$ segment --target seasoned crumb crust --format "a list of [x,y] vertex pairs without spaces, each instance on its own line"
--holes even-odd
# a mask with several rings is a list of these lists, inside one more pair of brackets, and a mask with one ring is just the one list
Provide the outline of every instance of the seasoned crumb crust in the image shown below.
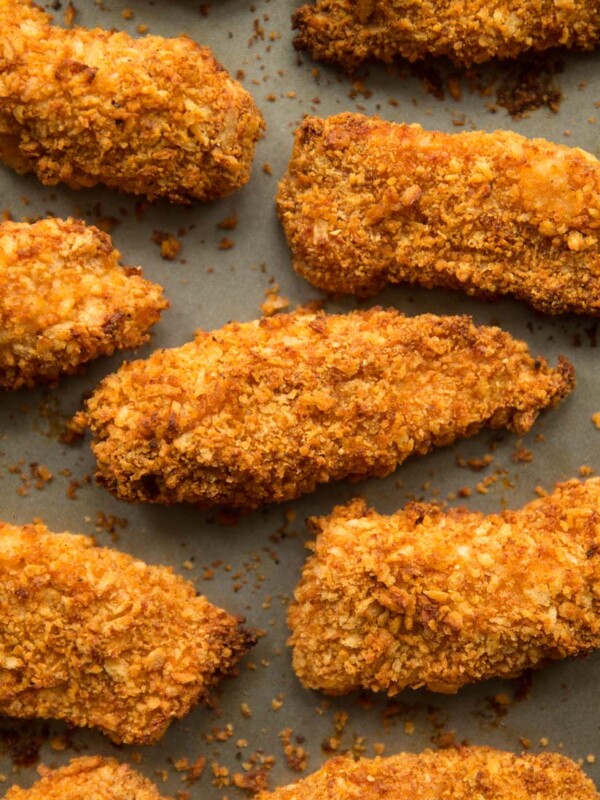
[[478,798],[490,800],[596,800],[600,797],[590,780],[574,762],[562,755],[551,753],[516,755],[483,747],[462,748],[437,751],[426,751],[420,754],[404,753],[386,758],[353,760],[347,757],[333,758],[314,774],[292,785],[259,795],[257,800],[439,800],[474,800]]
[[61,220],[51,218],[32,223],[0,222],[0,388],[15,389],[42,381],[55,382],[61,374],[75,372],[87,361],[121,349],[139,347],[149,339],[148,331],[160,318],[162,311],[169,306],[159,286],[142,278],[140,269],[119,266],[119,252],[115,249],[109,236],[95,227],[73,219]]
[[61,719],[78,726],[98,727],[115,742],[149,744],[159,740],[173,720],[183,717],[197,702],[207,702],[212,688],[255,641],[254,636],[240,626],[242,621],[197,595],[193,584],[172,573],[171,567],[151,566],[115,550],[96,547],[88,537],[70,534],[52,534],[42,524],[19,527],[0,522],[0,609],[3,623],[0,629],[0,713],[12,717]]
[[10,788],[5,796],[5,800],[171,800],[161,795],[150,781],[126,764],[120,763],[114,759],[94,756],[73,759],[67,766],[57,769],[39,768],[41,777],[31,788],[25,789],[14,787]]
[[264,127],[264,121],[250,94],[224,70],[209,50],[186,37],[169,38],[150,36],[135,39],[123,32],[76,27],[66,30],[51,25],[49,16],[27,0],[0,0],[0,157],[20,172],[33,171],[46,186],[65,182],[74,189],[102,184],[153,199],[164,197],[177,202],[216,199],[227,195],[248,182],[255,144]]
[[366,59],[372,57],[389,62],[399,55],[412,62],[429,57],[447,56],[458,65],[469,66],[493,59],[514,58],[527,50],[540,51],[555,47],[593,49],[600,41],[600,21],[596,0],[519,0],[469,0],[468,4],[447,0],[318,0],[313,4],[302,5],[294,14],[293,26],[298,32],[293,44],[297,49],[310,51],[314,58],[337,63],[351,72]]
[[199,332],[195,340],[179,348],[155,352],[148,360],[131,362],[101,383],[75,422],[90,428],[98,464],[97,479],[119,498],[163,503],[186,502],[253,508],[262,503],[287,500],[313,490],[318,484],[337,479],[387,475],[411,454],[420,454],[488,426],[526,432],[542,409],[553,406],[569,393],[575,384],[571,365],[564,359],[553,369],[542,359],[533,359],[524,344],[497,328],[475,326],[469,318],[426,315],[408,319],[394,310],[375,309],[338,315],[298,312],[249,323],[233,323],[211,333]]
[[537,139],[529,139],[511,131],[449,133],[424,131],[420,126],[391,123],[375,117],[346,113],[324,119],[308,116],[297,131],[292,157],[277,194],[278,212],[291,248],[296,271],[319,288],[329,291],[367,295],[379,291],[387,282],[459,289],[476,296],[512,295],[547,313],[600,313],[600,161],[586,152]]
[[558,486],[553,493],[516,510],[488,516],[459,508],[444,512],[432,505],[413,503],[391,516],[378,515],[360,500],[334,510],[331,516],[313,520],[313,530],[318,533],[313,554],[305,564],[288,617],[294,669],[305,686],[337,695],[361,688],[395,694],[408,687],[453,693],[466,684],[495,677],[511,677],[550,660],[588,653],[600,645],[600,479],[594,478],[582,483],[575,480]]

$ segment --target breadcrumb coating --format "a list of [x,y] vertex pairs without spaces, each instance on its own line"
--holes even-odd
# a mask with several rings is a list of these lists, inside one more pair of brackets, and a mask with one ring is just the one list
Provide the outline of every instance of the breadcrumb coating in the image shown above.
[[600,478],[581,483],[575,480],[557,486],[554,492],[517,510],[489,516],[459,508],[444,512],[432,505],[413,503],[391,516],[381,516],[360,501],[335,509],[330,517],[312,520],[312,529],[318,534],[312,555],[305,565],[289,613],[294,670],[305,686],[338,695],[361,688],[395,694],[408,687],[453,693],[466,684],[494,677],[512,677],[550,660],[584,654],[600,646]]
[[437,751],[425,751],[419,754],[403,753],[387,758],[361,759],[357,761],[348,757],[337,757],[329,760],[317,772],[294,784],[258,796],[257,800],[441,800],[558,800],[596,800],[600,797],[591,781],[573,761],[559,754],[550,753],[517,755],[484,747],[462,748]]
[[116,350],[139,347],[149,339],[148,331],[159,319],[168,302],[163,297],[161,287],[142,278],[140,268],[119,266],[120,253],[115,249],[109,236],[98,229],[76,220],[45,219],[33,224],[8,222],[0,223],[0,388],[15,389],[25,386],[32,387],[37,380],[55,382],[61,374],[76,372],[85,362],[103,355],[110,355]]
[[207,48],[200,47],[187,37],[165,38],[151,35],[137,40],[122,32],[77,27],[67,30],[50,25],[50,17],[28,0],[0,0],[0,158],[20,172],[34,171],[43,184],[53,185],[64,182],[74,189],[102,184],[153,199],[164,197],[172,201],[210,200],[228,195],[248,182],[255,144],[263,131],[264,121],[250,94],[224,70]]
[[339,64],[348,71],[353,71],[365,60],[372,57],[389,63],[399,56],[412,62],[432,56],[446,56],[458,65],[469,66],[493,59],[514,58],[527,50],[540,51],[555,47],[593,49],[600,43],[600,22],[597,0],[471,0],[467,3],[453,0],[317,0],[314,4],[301,6],[293,16],[293,26],[298,32],[293,44],[297,49],[310,51],[314,58]]
[[278,189],[278,212],[291,247],[296,271],[317,287],[329,291],[367,295],[377,292],[387,283],[407,282],[429,288],[439,286],[462,290],[476,296],[510,294],[547,313],[600,313],[600,161],[584,151],[525,137],[510,131],[449,133],[424,131],[419,125],[397,124],[358,114],[346,113],[325,119],[307,117],[298,130],[289,168]]
[[247,323],[232,323],[211,333],[198,332],[195,341],[175,349],[157,351],[147,360],[128,363],[101,383],[74,424],[90,428],[93,438],[92,448],[98,462],[97,480],[122,500],[165,503],[186,502],[252,508],[267,502],[281,502],[311,491],[319,484],[338,479],[388,475],[409,455],[423,453],[487,427],[527,431],[543,408],[556,405],[574,386],[573,368],[564,357],[552,370],[543,359],[533,360],[524,344],[497,328],[475,326],[468,317],[404,316],[394,310],[373,309],[338,316],[302,311]]
[[117,743],[149,744],[159,740],[173,720],[185,716],[196,703],[208,701],[211,688],[229,671],[256,639],[241,627],[242,620],[211,604],[206,598],[196,595],[194,584],[175,575],[169,567],[151,566],[126,554],[95,546],[91,538],[67,533],[53,535],[41,524],[19,527],[0,522],[0,713],[13,717],[62,719],[76,726],[98,727]]
[[10,788],[5,796],[5,800],[171,800],[160,794],[152,783],[128,765],[120,763],[114,759],[90,756],[73,759],[66,767],[52,770],[42,766],[38,770],[42,777],[31,788],[25,789],[14,787]]

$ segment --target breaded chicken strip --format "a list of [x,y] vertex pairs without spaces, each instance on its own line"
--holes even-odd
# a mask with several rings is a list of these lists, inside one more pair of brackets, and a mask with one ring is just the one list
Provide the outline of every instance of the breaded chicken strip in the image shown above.
[[115,742],[149,744],[159,740],[173,720],[185,716],[197,702],[206,702],[214,685],[229,671],[256,639],[241,627],[242,621],[197,595],[194,586],[163,566],[150,566],[126,554],[95,546],[90,538],[66,533],[53,535],[42,525],[14,526],[0,522],[0,713],[13,717],[61,719],[78,726],[98,727]]
[[527,50],[540,51],[555,47],[592,49],[600,43],[600,17],[596,0],[471,0],[467,3],[454,0],[316,0],[315,5],[302,5],[293,16],[293,27],[299,31],[294,41],[296,49],[310,51],[314,58],[337,63],[351,72],[366,59],[372,57],[389,62],[400,55],[412,62],[432,56],[447,56],[458,65],[468,66],[492,59],[514,58]]
[[340,315],[299,312],[242,324],[233,323],[211,333],[198,332],[195,341],[176,349],[158,351],[146,360],[129,363],[101,383],[74,424],[90,427],[94,439],[92,447],[98,461],[97,480],[122,500],[167,503],[184,502],[253,508],[262,503],[283,501],[313,490],[320,483],[350,477],[385,476],[412,453],[422,453],[488,426],[526,432],[542,409],[557,404],[574,386],[572,366],[563,358],[556,369],[530,356],[525,344],[496,328],[475,326],[468,317],[403,317],[398,311],[377,309]]
[[115,350],[140,346],[149,339],[148,331],[168,305],[159,286],[143,279],[139,269],[119,266],[119,254],[108,235],[96,228],[75,220],[45,219],[34,224],[7,222],[0,223],[0,388],[13,389],[33,385],[36,380],[55,382],[60,374],[76,372],[82,364],[99,356],[112,354]]
[[318,533],[312,557],[306,563],[289,612],[294,669],[304,686],[337,695],[362,688],[395,694],[409,687],[453,694],[463,685],[497,676],[508,678],[550,660],[587,653],[600,646],[600,478],[581,483],[574,480],[556,487],[554,493],[516,510],[488,516],[458,508],[445,513],[434,506],[415,503],[391,516],[381,516],[358,501],[335,509],[330,517],[312,520],[313,530]]
[[29,789],[11,787],[5,796],[5,800],[170,800],[158,792],[155,786],[147,779],[126,764],[121,764],[114,759],[98,757],[80,757],[72,760],[68,766],[53,770],[43,767],[38,769],[42,777]]
[[329,760],[317,772],[298,782],[270,793],[261,793],[256,800],[373,800],[502,800],[599,800],[600,796],[591,781],[575,763],[564,756],[552,753],[516,755],[483,747],[464,747],[456,750],[426,751],[420,754],[403,753],[387,758],[361,759],[357,761],[348,757],[337,757]]
[[28,0],[0,0],[0,157],[20,172],[33,170],[46,186],[64,182],[74,189],[102,184],[153,199],[164,197],[173,201],[210,200],[228,195],[248,181],[255,144],[265,124],[250,94],[230,77],[208,49],[199,47],[188,37],[166,39],[155,35],[135,40],[124,32],[77,28],[66,30],[50,25],[50,17]]
[[373,117],[347,113],[325,119],[307,117],[298,131],[288,171],[280,184],[277,201],[279,215],[292,250],[295,270],[320,289],[365,295],[375,293],[388,282],[459,288],[474,296],[510,294],[547,313],[600,313],[600,161],[586,152],[505,131],[451,134],[425,131],[419,126],[395,124]]

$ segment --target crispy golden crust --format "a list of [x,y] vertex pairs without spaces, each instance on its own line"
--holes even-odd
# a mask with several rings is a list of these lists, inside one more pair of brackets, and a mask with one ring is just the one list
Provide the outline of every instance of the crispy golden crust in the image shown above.
[[591,781],[572,760],[553,753],[516,755],[483,747],[472,747],[417,754],[402,753],[388,758],[362,759],[358,761],[345,757],[333,758],[314,774],[292,785],[259,795],[257,800],[443,800],[561,800],[596,800],[600,797]]
[[107,234],[80,221],[46,219],[34,224],[6,222],[0,224],[0,388],[13,389],[33,385],[36,380],[55,382],[60,374],[76,372],[82,364],[99,356],[112,354],[115,350],[138,347],[149,340],[148,330],[160,319],[162,311],[169,306],[159,286],[143,279],[139,269],[120,267],[118,253]]
[[512,294],[546,313],[600,313],[600,162],[588,153],[506,131],[451,134],[425,131],[419,126],[390,123],[375,117],[347,113],[325,119],[306,118],[298,131],[288,170],[278,189],[278,212],[293,253],[295,269],[313,284],[328,291],[372,294],[389,282],[458,288],[472,295]]
[[431,56],[446,56],[459,65],[467,66],[496,58],[513,58],[528,50],[541,51],[557,46],[593,49],[600,41],[600,23],[597,0],[469,0],[468,4],[451,0],[317,0],[314,5],[302,5],[293,16],[293,27],[299,31],[293,43],[297,49],[310,51],[314,58],[335,62],[351,72],[366,59],[372,57],[388,62],[399,56],[415,61]]
[[0,522],[0,713],[15,717],[61,718],[75,725],[97,727],[117,742],[148,744],[157,741],[174,719],[183,717],[198,702],[206,701],[211,689],[255,641],[253,635],[241,628],[241,621],[197,595],[194,586],[163,566],[150,566],[123,553],[95,546],[89,537],[49,533],[43,525],[14,526]]
[[171,800],[159,794],[154,784],[127,765],[112,759],[95,756],[72,759],[68,766],[53,770],[43,767],[38,770],[42,777],[29,789],[11,787],[5,796],[5,800]]
[[312,520],[318,535],[312,557],[307,560],[289,612],[294,669],[304,685],[338,695],[361,687],[393,695],[407,687],[452,693],[466,684],[496,676],[512,677],[549,659],[559,659],[588,652],[600,646],[600,478],[581,483],[576,480],[557,486],[553,494],[535,501],[517,511],[488,516],[458,508],[445,513],[433,506],[415,503],[389,517],[368,510],[362,500],[335,509],[330,517]]
[[102,382],[75,422],[90,427],[98,466],[97,479],[121,499],[170,503],[183,501],[244,507],[286,500],[313,490],[317,484],[347,477],[385,476],[412,453],[422,453],[488,426],[528,431],[541,409],[557,404],[574,386],[573,369],[564,358],[551,370],[543,359],[532,360],[525,345],[496,328],[476,327],[469,318],[426,315],[410,319],[392,310],[373,309],[342,315],[295,313],[243,324],[233,323],[211,333],[199,332],[195,341],[176,349],[158,351],[146,360],[127,364]]
[[77,28],[66,30],[49,25],[49,17],[27,0],[0,0],[0,156],[19,171],[33,170],[46,186],[64,182],[74,189],[102,184],[151,198],[165,197],[173,201],[208,200],[228,195],[248,181],[254,148],[265,124],[250,94],[221,67],[207,48],[201,48],[186,37],[167,39],[151,35],[137,40],[122,32]]

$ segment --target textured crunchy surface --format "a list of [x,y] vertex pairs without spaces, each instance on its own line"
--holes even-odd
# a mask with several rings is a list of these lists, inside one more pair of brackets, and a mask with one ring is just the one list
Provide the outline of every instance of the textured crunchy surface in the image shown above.
[[29,789],[11,787],[5,796],[5,800],[169,800],[160,794],[153,784],[126,764],[121,764],[113,759],[97,757],[83,757],[72,760],[68,766],[53,771],[44,767],[39,768],[42,777]]
[[340,316],[299,312],[244,324],[230,324],[212,333],[198,332],[195,341],[176,349],[158,351],[146,360],[129,363],[102,382],[75,423],[91,428],[100,482],[122,499],[168,503],[182,501],[245,507],[293,498],[329,480],[387,475],[411,453],[423,453],[487,426],[524,432],[530,428],[541,409],[554,405],[573,388],[572,366],[563,358],[556,369],[531,357],[525,345],[497,328],[476,327],[469,318],[426,315],[407,319],[396,311],[377,309]]
[[600,43],[600,18],[597,0],[471,0],[467,3],[454,0],[318,0],[315,4],[301,6],[294,15],[293,24],[298,31],[294,43],[297,49],[309,50],[315,58],[337,63],[352,71],[365,59],[372,57],[388,62],[399,56],[414,61],[431,56],[447,56],[458,64],[467,66],[494,58],[513,58],[527,50],[541,51],[556,46],[592,49]]
[[441,286],[461,289],[473,295],[511,294],[546,312],[600,313],[600,161],[584,151],[524,137],[509,131],[448,134],[349,113],[323,119],[307,117],[298,130],[290,166],[278,190],[278,211],[292,250],[295,269],[313,284],[325,290],[369,294],[381,289],[387,282],[408,282],[428,287]]
[[84,363],[98,356],[111,354],[118,349],[139,347],[149,339],[148,331],[168,305],[159,286],[143,279],[138,268],[124,268],[119,265],[119,254],[108,235],[96,228],[75,220],[45,219],[34,224],[6,222],[0,224],[0,388],[16,389],[24,385],[32,386],[36,380],[55,381],[61,373],[73,373]]
[[475,747],[416,754],[404,753],[387,758],[353,760],[345,757],[332,758],[317,772],[293,785],[259,795],[259,800],[377,800],[384,798],[392,800],[530,800],[596,800],[600,797],[592,783],[574,762],[558,754],[544,753],[540,755],[524,754],[520,756],[483,747]]
[[150,566],[121,552],[97,547],[85,536],[49,533],[43,525],[14,526],[0,522],[0,713],[15,717],[61,718],[75,725],[98,727],[117,742],[149,744],[158,740],[173,720],[184,716],[198,701],[206,701],[213,685],[231,669],[255,639],[241,627],[241,621],[197,595],[193,584],[175,575],[169,567]]
[[453,693],[465,684],[497,676],[512,677],[547,660],[587,653],[600,645],[600,478],[581,483],[573,481],[558,486],[553,493],[518,510],[487,516],[456,508],[445,514],[434,506],[415,503],[389,517],[368,510],[362,500],[335,509],[331,516],[311,521],[318,534],[313,556],[307,560],[289,612],[294,669],[305,686],[336,694],[363,688],[395,694],[406,687]]
[[156,36],[135,39],[122,32],[77,28],[66,30],[49,25],[49,17],[27,0],[0,0],[0,157],[20,172],[33,170],[45,185],[65,182],[73,189],[103,184],[150,198],[166,197],[173,201],[208,200],[228,195],[248,181],[255,144],[263,128],[263,119],[250,95],[215,60],[211,52],[186,37],[167,39]]

